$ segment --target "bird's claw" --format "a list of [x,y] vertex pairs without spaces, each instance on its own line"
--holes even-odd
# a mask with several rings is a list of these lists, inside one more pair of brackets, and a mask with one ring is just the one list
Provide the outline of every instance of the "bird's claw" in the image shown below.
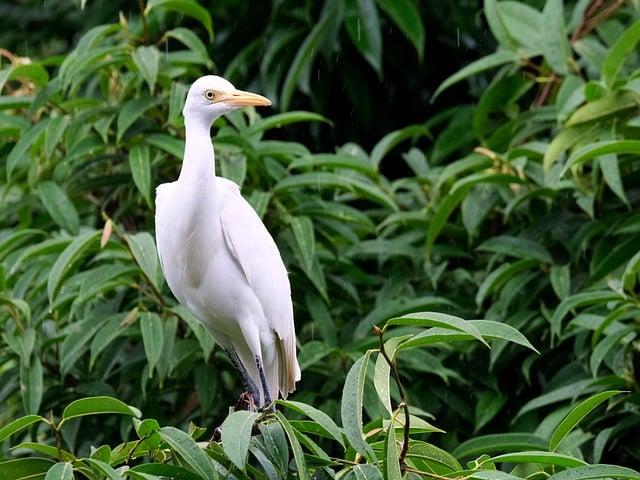
[[256,404],[254,397],[248,392],[243,392],[240,396],[235,406],[233,407],[235,411],[246,410],[252,412],[257,411]]

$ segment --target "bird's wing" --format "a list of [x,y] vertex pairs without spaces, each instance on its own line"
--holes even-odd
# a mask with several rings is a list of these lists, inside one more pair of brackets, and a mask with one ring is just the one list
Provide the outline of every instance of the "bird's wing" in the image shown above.
[[278,337],[278,346],[280,377],[280,389],[284,396],[293,390],[300,374],[296,356],[296,346],[290,285],[287,272],[277,247],[272,237],[253,208],[242,196],[236,183],[217,177],[220,186],[218,191],[225,191],[221,199],[220,218],[225,242],[260,302],[267,320]]

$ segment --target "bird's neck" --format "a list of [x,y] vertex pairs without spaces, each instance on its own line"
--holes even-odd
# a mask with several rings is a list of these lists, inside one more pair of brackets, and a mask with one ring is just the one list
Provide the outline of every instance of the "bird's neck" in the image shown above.
[[215,156],[210,134],[210,124],[200,119],[191,120],[185,118],[185,126],[186,132],[184,157],[179,179],[181,181],[186,181],[191,183],[210,182],[215,175]]

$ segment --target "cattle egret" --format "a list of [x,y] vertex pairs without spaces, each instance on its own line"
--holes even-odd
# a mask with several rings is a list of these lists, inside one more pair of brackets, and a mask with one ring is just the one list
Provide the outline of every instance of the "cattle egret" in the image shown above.
[[177,181],[160,185],[156,191],[156,241],[163,272],[173,294],[196,318],[206,326],[240,372],[249,398],[250,408],[267,406],[280,395],[284,398],[293,390],[301,375],[296,354],[296,341],[289,279],[277,246],[256,212],[241,194],[237,184],[215,175],[215,161],[210,129],[213,121],[222,115],[243,106],[268,106],[272,102],[263,96],[235,89],[231,83],[220,77],[211,75],[198,78],[189,89],[183,111],[186,133],[183,164]]

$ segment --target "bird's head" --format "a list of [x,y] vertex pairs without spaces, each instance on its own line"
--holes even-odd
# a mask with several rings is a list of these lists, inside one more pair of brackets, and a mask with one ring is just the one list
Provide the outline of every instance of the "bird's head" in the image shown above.
[[218,117],[238,108],[246,106],[271,106],[271,101],[265,97],[257,94],[236,89],[230,82],[219,76],[208,75],[199,78],[193,83],[188,92],[183,112],[185,119],[192,118],[211,123]]

